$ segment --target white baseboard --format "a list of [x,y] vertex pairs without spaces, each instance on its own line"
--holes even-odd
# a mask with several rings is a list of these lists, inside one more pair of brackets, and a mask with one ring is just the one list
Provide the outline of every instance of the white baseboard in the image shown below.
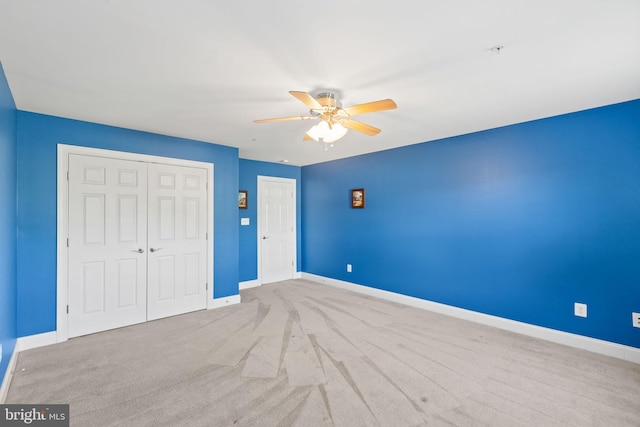
[[49,345],[57,343],[57,333],[54,331],[51,332],[43,333],[29,336],[21,337],[17,339],[16,347],[17,351],[25,351],[31,349]]
[[208,307],[208,309],[214,309],[232,305],[241,303],[240,295],[232,295],[234,296],[230,296],[219,298],[213,299],[213,301]]
[[460,308],[374,288],[308,273],[302,273],[302,278],[308,280],[356,292],[410,306],[498,328],[568,346],[581,349],[640,364],[640,348],[637,348],[579,335],[538,326]]
[[300,279],[302,278],[302,274],[304,273],[300,272],[295,272],[293,276],[294,279]]
[[4,404],[6,401],[6,399],[13,375],[17,361],[17,355],[18,353],[17,342],[8,364],[2,383],[0,387],[0,404]]
[[58,342],[56,330],[51,332],[32,335],[31,336],[19,337],[16,341],[13,353],[6,371],[0,390],[0,404],[5,402],[9,386],[15,370],[15,365],[17,361],[17,356],[19,352],[54,344]]
[[260,286],[260,284],[257,279],[255,280],[254,280],[239,282],[239,290],[242,290]]

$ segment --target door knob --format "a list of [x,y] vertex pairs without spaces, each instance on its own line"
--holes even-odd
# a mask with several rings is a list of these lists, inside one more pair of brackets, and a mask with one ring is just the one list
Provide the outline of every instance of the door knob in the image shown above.
[[140,248],[136,250],[132,250],[132,252],[140,253],[144,253],[144,249]]
[[269,238],[270,237],[264,236],[263,235],[262,239],[265,240]]
[[159,251],[163,248],[150,248],[150,252],[153,252],[151,253]]

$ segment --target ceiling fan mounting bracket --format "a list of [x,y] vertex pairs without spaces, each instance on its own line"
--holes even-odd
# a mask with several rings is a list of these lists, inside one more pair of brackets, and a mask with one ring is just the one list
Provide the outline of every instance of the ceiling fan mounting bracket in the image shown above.
[[322,92],[324,93],[319,93],[316,98],[316,99],[321,106],[330,108],[335,107],[341,107],[341,103],[337,100],[334,93],[328,92]]

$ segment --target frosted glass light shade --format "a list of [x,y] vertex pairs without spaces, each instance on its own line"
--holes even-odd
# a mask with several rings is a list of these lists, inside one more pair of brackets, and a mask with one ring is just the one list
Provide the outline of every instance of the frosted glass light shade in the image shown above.
[[323,142],[334,142],[343,137],[344,137],[348,130],[348,129],[338,123],[333,125],[331,129],[328,130],[323,138]]
[[330,128],[328,123],[325,121],[321,121],[316,125],[311,128],[307,133],[307,135],[316,141],[323,140],[323,142],[332,142],[336,141],[341,138],[347,133],[348,129],[337,123]]

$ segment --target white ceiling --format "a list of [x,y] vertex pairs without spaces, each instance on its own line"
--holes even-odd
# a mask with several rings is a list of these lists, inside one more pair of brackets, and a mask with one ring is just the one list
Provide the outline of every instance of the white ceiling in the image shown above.
[[[275,1],[151,0],[0,0],[0,58],[18,109],[239,147],[241,158],[275,162],[286,159],[293,165],[306,165],[640,98],[640,0],[456,0],[333,1],[279,0]],[[294,89],[315,94],[326,89],[336,90],[345,106],[387,98],[395,100],[399,108],[355,117],[383,130],[374,138],[351,131],[326,152],[323,144],[301,139],[313,122],[306,121],[254,124],[254,119],[308,114],[308,109],[287,92]],[[491,47],[504,44],[501,54],[493,54]]]

